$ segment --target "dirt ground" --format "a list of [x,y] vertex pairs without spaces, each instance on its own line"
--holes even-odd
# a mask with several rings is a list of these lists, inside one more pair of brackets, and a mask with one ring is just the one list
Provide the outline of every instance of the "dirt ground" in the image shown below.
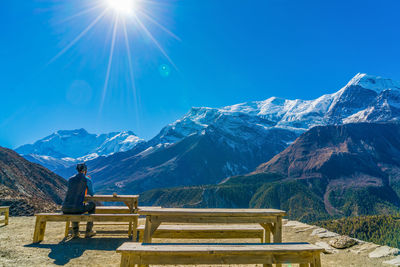
[[[121,256],[114,251],[123,243],[130,240],[122,234],[112,236],[104,234],[99,234],[95,237],[90,239],[64,240],[64,223],[48,223],[47,226],[44,241],[38,244],[32,244],[33,231],[35,221],[35,217],[11,217],[8,226],[0,226],[0,266],[53,266],[57,265],[76,266],[119,266]],[[369,259],[368,254],[371,250],[356,254],[347,249],[335,254],[322,254],[322,266],[351,266],[364,267],[372,266],[376,267],[381,266],[386,266],[382,262],[394,257],[389,257],[377,259]],[[307,242],[314,243],[322,241],[328,242],[329,238],[322,239],[316,236],[311,236],[312,229],[301,231],[292,227],[283,226],[283,242]],[[245,242],[250,243],[259,242],[259,240],[252,239],[244,240],[180,240],[154,239],[154,242],[231,242]],[[122,230],[128,226],[107,226],[107,229],[120,229]],[[95,230],[105,229],[104,226],[100,227],[95,225]],[[362,245],[356,245],[353,249]]]

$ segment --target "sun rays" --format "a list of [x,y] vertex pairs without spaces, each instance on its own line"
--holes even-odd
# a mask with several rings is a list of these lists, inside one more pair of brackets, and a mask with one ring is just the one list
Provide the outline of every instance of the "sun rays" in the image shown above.
[[[152,14],[145,9],[146,4],[157,5],[158,1],[142,0],[92,0],[93,4],[63,19],[62,22],[80,19],[83,15],[87,15],[97,13],[93,20],[75,37],[64,46],[48,63],[48,65],[52,63],[67,53],[73,47],[77,45],[85,39],[86,42],[91,42],[89,38],[83,38],[98,25],[100,21],[112,18],[112,35],[109,47],[107,66],[104,78],[104,85],[102,89],[99,107],[99,115],[104,107],[105,101],[109,92],[109,83],[113,65],[113,58],[117,48],[126,47],[123,52],[126,58],[128,70],[127,71],[131,86],[131,92],[133,97],[136,114],[138,114],[138,95],[135,84],[134,67],[130,41],[129,35],[128,26],[143,32],[171,65],[176,69],[176,65],[146,24],[146,22],[151,23],[171,37],[179,41],[181,39],[160,22],[156,20]],[[122,40],[123,45],[117,47],[117,42]],[[135,42],[140,42],[140,40],[135,40]],[[122,38],[118,38],[120,34]],[[112,16],[106,16],[107,14]]]

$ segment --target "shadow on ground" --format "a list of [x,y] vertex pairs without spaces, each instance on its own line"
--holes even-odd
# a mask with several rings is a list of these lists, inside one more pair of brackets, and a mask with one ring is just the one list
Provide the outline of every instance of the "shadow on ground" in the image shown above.
[[72,259],[80,257],[87,250],[110,251],[114,251],[121,245],[125,242],[131,241],[127,238],[93,238],[91,239],[82,239],[64,240],[57,244],[33,244],[25,245],[25,247],[31,247],[38,248],[51,249],[49,254],[49,258],[54,259],[54,264],[59,265],[64,265],[68,263]]

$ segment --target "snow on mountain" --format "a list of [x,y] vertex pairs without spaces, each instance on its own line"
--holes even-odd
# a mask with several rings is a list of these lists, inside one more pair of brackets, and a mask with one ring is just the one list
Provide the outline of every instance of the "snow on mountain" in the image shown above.
[[236,130],[236,134],[241,134],[237,130],[244,125],[258,125],[266,129],[279,128],[301,133],[314,126],[355,122],[373,122],[400,119],[400,82],[385,78],[359,73],[353,78],[341,89],[334,93],[325,95],[313,100],[290,100],[274,97],[269,98],[263,101],[253,101],[220,108],[194,107],[182,118],[167,126],[150,142],[154,144],[161,143],[174,143],[185,137],[198,132],[213,124],[224,128],[227,132]]
[[40,164],[52,170],[62,167],[68,167],[77,162],[90,160],[102,156],[107,156],[117,152],[127,151],[133,148],[139,143],[144,142],[131,131],[115,132],[104,134],[90,134],[84,129],[77,129],[75,130],[60,130],[44,138],[37,141],[33,144],[28,144],[19,147],[15,150],[29,160]]

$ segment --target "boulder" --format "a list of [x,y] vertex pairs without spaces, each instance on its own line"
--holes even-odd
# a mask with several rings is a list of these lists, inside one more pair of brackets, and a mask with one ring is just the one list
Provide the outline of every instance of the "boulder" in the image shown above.
[[348,248],[358,243],[357,242],[357,241],[347,236],[341,235],[343,236],[338,236],[328,242],[329,244],[330,245],[335,248],[342,249]]
[[377,247],[381,247],[378,245],[373,243],[367,242],[361,243],[363,242],[358,241],[361,245],[355,247],[350,249],[349,251],[356,254],[366,253],[367,252],[377,248]]
[[385,261],[382,263],[385,264],[395,266],[400,266],[400,256],[397,256],[397,257],[391,260]]
[[375,249],[375,250],[370,253],[369,252],[369,257],[372,258],[377,258],[389,256],[393,256],[398,255],[400,250],[396,248],[394,248],[387,246],[382,246]]
[[315,236],[315,235],[321,238],[325,238],[334,237],[338,236],[339,234],[332,232],[329,231],[323,228],[317,228],[312,231],[311,236]]
[[337,253],[340,251],[330,246],[328,243],[324,242],[316,242],[315,245],[316,245],[326,250],[323,252],[326,254],[332,254]]

